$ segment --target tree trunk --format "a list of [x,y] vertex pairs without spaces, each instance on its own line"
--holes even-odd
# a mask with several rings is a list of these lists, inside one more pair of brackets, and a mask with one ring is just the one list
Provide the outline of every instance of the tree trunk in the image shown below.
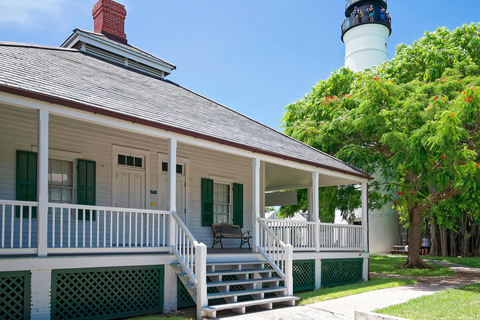
[[407,261],[402,266],[402,268],[409,268],[426,269],[431,268],[421,259],[420,254],[421,238],[422,226],[423,214],[427,208],[423,206],[416,206],[409,210],[408,214],[409,218],[409,227],[408,231],[409,239],[409,249]]
[[467,228],[468,220],[469,216],[467,212],[464,212],[463,227],[462,233],[463,237],[463,247],[461,251],[462,256],[466,257],[469,255],[468,244],[468,235]]
[[446,257],[448,256],[447,237],[447,230],[445,230],[445,227],[440,227],[440,252],[442,253],[442,257]]
[[432,221],[430,225],[430,230],[431,244],[431,248],[430,255],[434,256],[438,255],[438,242],[437,231],[437,227],[435,219],[432,219]]
[[450,231],[450,256],[457,256],[457,244],[455,231],[451,230]]

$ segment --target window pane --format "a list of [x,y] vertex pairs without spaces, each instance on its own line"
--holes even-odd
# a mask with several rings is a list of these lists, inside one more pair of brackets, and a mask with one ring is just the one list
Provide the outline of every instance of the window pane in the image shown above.
[[137,158],[136,156],[135,161],[135,167],[140,167],[140,168],[144,167],[142,165],[142,160],[144,159],[140,158]]
[[183,165],[177,165],[176,168],[176,173],[181,174],[183,173]]
[[49,199],[53,202],[61,202],[62,198],[62,189],[58,188],[51,188],[51,199]]
[[64,174],[63,177],[63,186],[66,187],[73,187],[73,174]]
[[62,162],[63,161],[59,160],[52,159],[51,162],[51,172],[54,173],[61,173],[62,171]]
[[127,165],[132,166],[134,165],[134,157],[130,156],[127,156]]
[[52,173],[52,175],[51,184],[55,186],[61,186],[62,184],[62,174],[60,173]]
[[126,156],[124,155],[118,155],[118,164],[121,165],[125,165],[126,163]]
[[166,162],[162,162],[162,171],[168,172],[168,163]]
[[65,203],[72,203],[72,190],[70,189],[62,189],[62,202]]
[[63,161],[63,173],[68,174],[73,174],[73,162],[69,161]]

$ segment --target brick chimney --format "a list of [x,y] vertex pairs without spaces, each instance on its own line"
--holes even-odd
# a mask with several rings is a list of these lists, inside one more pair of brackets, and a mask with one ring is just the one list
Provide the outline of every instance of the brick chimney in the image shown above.
[[94,21],[94,32],[103,34],[110,39],[126,44],[127,42],[126,35],[124,32],[124,28],[126,13],[125,6],[111,0],[99,0],[94,6],[92,13]]

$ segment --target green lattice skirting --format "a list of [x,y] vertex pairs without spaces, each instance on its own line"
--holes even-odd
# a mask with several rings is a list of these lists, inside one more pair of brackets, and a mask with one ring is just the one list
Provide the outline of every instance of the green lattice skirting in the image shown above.
[[22,271],[20,272],[0,272],[0,319],[5,320],[14,320],[21,319],[30,320],[30,297],[31,279],[29,271]]
[[[310,290],[315,290],[315,260],[294,260],[292,264],[293,264],[293,268],[292,272],[293,278],[293,291],[298,292]],[[273,272],[271,277],[279,277],[277,273]],[[284,286],[284,281],[280,281],[278,286]],[[265,282],[262,288],[267,288],[268,286]],[[266,268],[271,268],[271,266],[266,263]]]
[[98,268],[52,270],[51,319],[63,320],[70,319],[95,320],[111,319],[163,312],[164,288],[164,266],[144,266],[138,267]]
[[362,281],[363,269],[363,259],[362,258],[358,259],[331,259],[321,260],[321,287],[331,287],[348,284],[357,283]]

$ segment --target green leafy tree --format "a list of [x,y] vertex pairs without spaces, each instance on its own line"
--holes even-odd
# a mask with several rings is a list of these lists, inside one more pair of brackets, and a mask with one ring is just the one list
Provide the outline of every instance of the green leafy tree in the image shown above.
[[[428,268],[419,255],[423,214],[435,204],[458,194],[474,192],[479,185],[480,170],[477,163],[480,126],[480,49],[479,40],[480,24],[470,24],[452,31],[442,27],[409,46],[400,45],[394,58],[375,68],[356,74],[347,69],[336,70],[327,80],[321,81],[302,99],[288,106],[282,120],[285,133],[351,164],[379,177],[373,189],[395,190],[398,194],[398,200],[394,201],[394,207],[408,219],[410,248],[404,267]],[[376,195],[378,205],[385,201],[381,195]],[[352,191],[349,199],[357,200],[358,196]],[[330,200],[338,205],[339,197]]]

